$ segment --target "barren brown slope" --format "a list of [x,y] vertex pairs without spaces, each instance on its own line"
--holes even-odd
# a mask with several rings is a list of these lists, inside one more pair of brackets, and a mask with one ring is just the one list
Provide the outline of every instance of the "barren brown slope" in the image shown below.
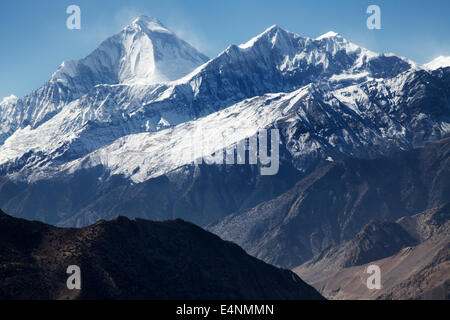
[[[41,223],[14,218],[0,212],[0,299],[323,299],[316,290],[305,283],[292,271],[276,268],[248,255],[237,245],[222,240],[216,236],[194,225],[180,220],[161,222],[155,222],[143,220],[131,220],[121,217],[109,222],[101,221],[92,226],[81,229],[61,229]],[[69,265],[77,265],[81,268],[82,280],[82,291],[69,291],[66,286],[67,275],[66,270]]]
[[441,205],[450,201],[450,137],[422,148],[372,160],[351,158],[341,161],[337,161],[320,168],[299,181],[293,188],[274,199],[267,201],[248,210],[239,211],[208,227],[212,231],[224,239],[235,242],[256,257],[272,264],[288,268],[293,268],[309,260],[324,250],[352,239],[372,220],[393,222],[404,216],[410,216]]
[[[450,203],[414,216],[402,218],[397,221],[398,226],[408,230],[411,236],[416,236],[416,240],[422,243],[415,246],[407,246],[391,256],[381,259],[373,260],[362,265],[355,263],[348,265],[350,253],[362,252],[357,250],[358,239],[365,236],[360,234],[351,241],[343,245],[331,248],[302,265],[294,269],[301,277],[310,283],[326,297],[334,299],[450,299],[450,224],[449,220],[450,212]],[[365,284],[369,276],[366,272],[368,265],[377,265],[381,268],[382,290],[369,290]],[[383,244],[390,243],[388,238],[375,240],[371,247],[376,248]],[[408,228],[403,227],[406,220]],[[420,222],[413,228],[414,222]]]

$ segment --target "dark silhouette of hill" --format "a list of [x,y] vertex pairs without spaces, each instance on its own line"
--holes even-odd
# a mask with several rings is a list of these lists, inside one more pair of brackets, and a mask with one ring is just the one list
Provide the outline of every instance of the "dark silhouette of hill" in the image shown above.
[[[192,224],[180,220],[157,222],[120,217],[108,222],[102,221],[82,229],[63,229],[44,224],[11,217],[0,211],[0,299],[7,299],[276,299],[322,299],[321,295],[292,272],[274,267],[246,254],[243,249],[212,234]],[[66,286],[67,277],[66,270],[69,265],[77,265],[81,268],[82,290],[68,290]]]

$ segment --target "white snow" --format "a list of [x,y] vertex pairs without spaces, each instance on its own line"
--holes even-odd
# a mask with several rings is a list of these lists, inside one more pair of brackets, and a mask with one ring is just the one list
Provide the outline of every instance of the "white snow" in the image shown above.
[[325,38],[329,38],[333,37],[340,36],[339,34],[333,31],[330,31],[316,38],[316,40],[320,40]]
[[0,105],[0,106],[12,104],[16,103],[19,98],[13,94],[10,94],[12,95],[6,97],[1,100]]
[[158,32],[172,34],[174,33],[168,29],[156,18],[143,15],[141,15],[132,22],[133,27],[134,26],[139,26],[145,29],[150,30],[154,32]]
[[[26,177],[30,181],[50,176],[59,172],[73,172],[79,169],[92,167],[101,164],[107,167],[114,174],[123,174],[134,182],[142,182],[169,172],[205,156],[211,155],[218,150],[226,148],[246,138],[254,135],[260,130],[265,128],[284,115],[292,110],[285,110],[286,103],[294,104],[307,95],[311,86],[307,86],[291,93],[270,94],[245,100],[228,108],[199,119],[186,122],[174,127],[155,132],[134,134],[118,139],[110,145],[100,148],[84,157],[65,164],[58,168],[45,166],[34,171]],[[23,142],[23,146],[12,143],[13,139],[8,139],[6,144],[0,148],[0,164],[12,157],[16,157],[31,145],[35,145],[34,151],[51,148],[55,149],[65,143],[58,134],[50,139],[41,140],[35,136],[29,135],[27,131],[21,131],[17,141]],[[52,127],[43,135],[51,137]],[[34,140],[26,141],[27,136]],[[167,123],[162,117],[160,122]],[[68,124],[74,119],[67,119]]]
[[330,77],[330,81],[334,81],[351,80],[359,80],[367,78],[370,75],[369,72],[365,71],[366,72],[356,73],[344,73],[337,75],[333,75]]
[[357,85],[352,85],[347,87],[333,91],[333,94],[336,98],[358,114],[361,114],[361,111],[358,106],[368,101],[369,99],[364,91]]
[[[199,52],[189,44],[179,38],[155,18],[142,16],[134,20],[132,24],[126,27],[119,33],[106,40],[95,51],[85,58],[77,61],[69,61],[63,62],[57,72],[52,76],[52,80],[68,83],[70,79],[76,77],[82,69],[91,70],[96,84],[108,83],[137,84],[156,84],[179,79],[192,71],[200,65],[208,61],[207,57]],[[115,75],[112,79],[110,74],[104,74],[105,70],[113,71]]]
[[427,63],[428,64],[424,64],[424,68],[428,69],[429,70],[435,70],[441,68],[449,67],[450,65],[450,56],[440,56]]

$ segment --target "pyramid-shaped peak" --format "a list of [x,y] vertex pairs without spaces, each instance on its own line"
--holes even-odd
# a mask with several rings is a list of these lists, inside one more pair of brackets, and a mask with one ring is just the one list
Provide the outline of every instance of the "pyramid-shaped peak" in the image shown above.
[[137,27],[141,29],[144,29],[144,31],[163,32],[167,32],[172,33],[169,29],[165,27],[163,23],[158,19],[154,17],[143,15],[141,15],[134,19],[130,27],[135,28]]
[[276,31],[281,29],[282,31],[282,28],[275,24],[266,29],[263,33],[266,33],[272,31]]
[[273,43],[274,44],[277,37],[277,35],[282,35],[282,37],[287,37],[285,38],[294,37],[299,37],[299,36],[295,34],[285,30],[277,25],[272,25],[263,32],[246,42],[246,43],[239,45],[239,48],[243,49],[251,47],[257,42],[262,39],[266,39],[263,41],[268,41]]
[[[119,83],[134,84],[138,83],[148,85],[176,80],[184,76],[207,61],[209,59],[188,43],[180,38],[174,33],[165,27],[157,18],[141,15],[135,19],[127,26],[118,33],[103,41],[97,49],[83,59],[64,62],[61,66],[53,75],[51,81],[57,81],[65,83],[81,83],[83,87],[76,90],[82,93],[86,92],[91,87],[98,84],[115,84]],[[72,80],[83,77],[89,69],[90,76],[89,81]]]
[[257,36],[257,38],[266,35],[274,35],[278,33],[282,33],[295,35],[293,34],[295,33],[290,32],[275,24],[268,28],[263,32],[261,34]]
[[133,23],[137,23],[142,22],[148,23],[150,22],[157,23],[162,25],[161,21],[158,19],[154,17],[145,15],[141,15],[134,19]]

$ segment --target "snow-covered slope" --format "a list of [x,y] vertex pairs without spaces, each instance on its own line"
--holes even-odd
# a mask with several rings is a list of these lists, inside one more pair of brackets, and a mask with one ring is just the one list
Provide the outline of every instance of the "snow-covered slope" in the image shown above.
[[[267,94],[244,100],[229,107],[198,119],[156,132],[149,132],[127,135],[104,147],[93,146],[94,151],[85,156],[65,161],[61,159],[64,146],[59,135],[54,135],[54,128],[42,125],[47,130],[40,143],[48,147],[26,158],[22,173],[13,175],[21,180],[35,181],[63,175],[70,175],[82,169],[93,168],[100,165],[110,171],[110,175],[123,175],[137,184],[165,174],[219,150],[229,148],[245,138],[253,136],[261,129],[278,128],[282,135],[282,141],[298,170],[307,171],[315,161],[328,158],[335,159],[350,156],[369,158],[378,156],[397,150],[406,150],[440,138],[450,132],[450,105],[438,111],[425,109],[427,105],[436,103],[435,99],[443,94],[441,90],[434,91],[429,89],[426,95],[420,92],[424,82],[443,86],[425,71],[397,76],[387,81],[370,80],[361,84],[337,89],[326,88],[311,84],[289,93]],[[13,147],[6,143],[6,148],[0,149],[0,160],[7,164],[7,159],[19,157],[31,142],[26,137],[33,137],[27,132],[20,132],[15,146],[16,150],[22,148],[18,154],[12,154]],[[88,148],[87,143],[95,144],[97,137],[91,134],[80,147]],[[72,124],[77,117],[69,112],[75,119],[67,119],[67,124]],[[98,127],[94,133],[98,134],[102,132]],[[75,135],[66,139],[78,139]],[[409,110],[403,109],[406,104]]]
[[439,56],[423,66],[429,70],[435,70],[441,68],[450,67],[450,56]]

